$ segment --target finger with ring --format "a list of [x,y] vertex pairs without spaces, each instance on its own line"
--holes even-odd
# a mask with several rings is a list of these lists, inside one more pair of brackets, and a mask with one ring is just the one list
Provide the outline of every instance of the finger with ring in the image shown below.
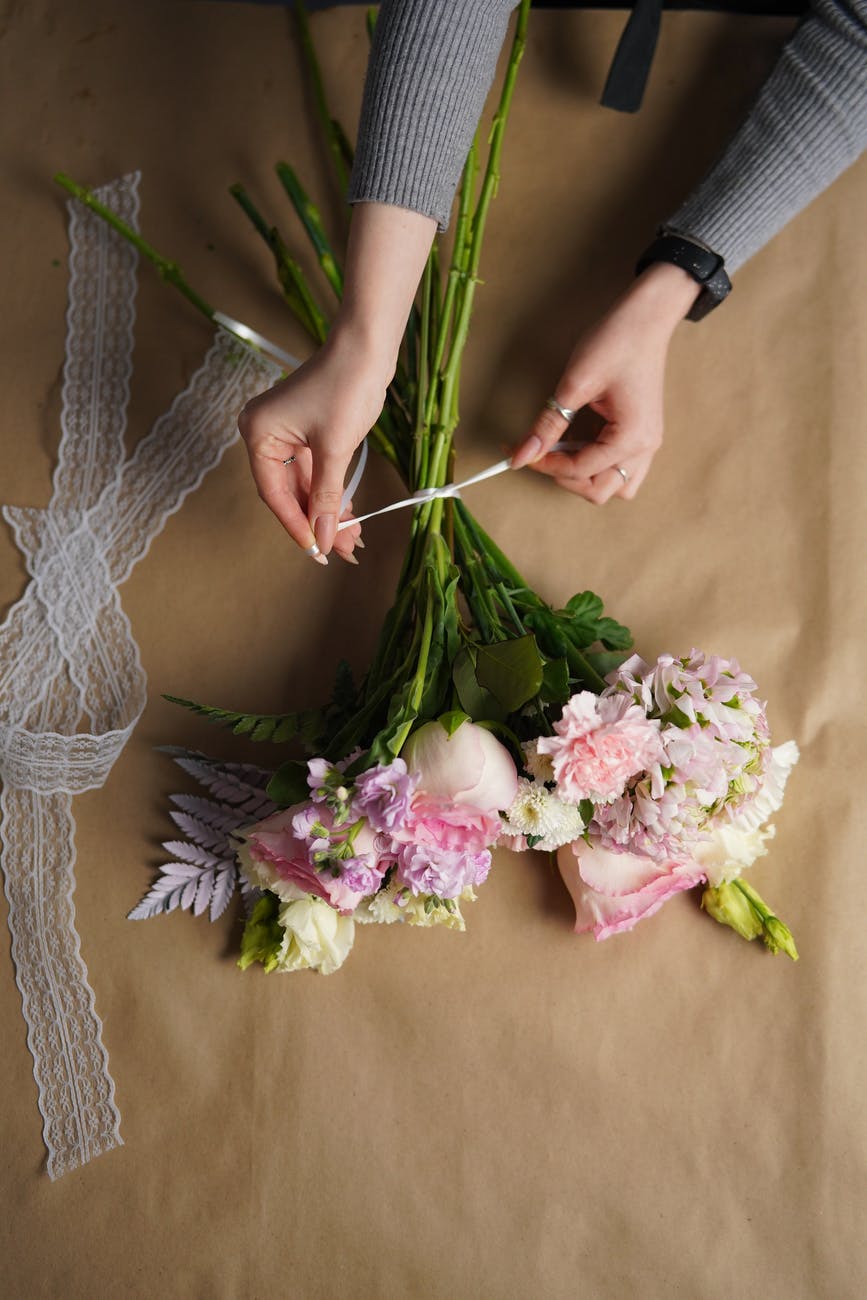
[[566,407],[560,404],[555,397],[551,396],[546,400],[545,405],[546,409],[550,410],[559,415],[569,423],[572,422],[577,414],[577,410]]

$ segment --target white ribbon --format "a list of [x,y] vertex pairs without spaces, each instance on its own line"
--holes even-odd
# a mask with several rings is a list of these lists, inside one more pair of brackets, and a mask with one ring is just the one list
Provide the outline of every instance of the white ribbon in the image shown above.
[[[459,497],[462,490],[467,487],[498,475],[508,470],[512,464],[508,458],[490,466],[484,470],[459,482],[447,484],[437,488],[420,489],[410,496],[399,500],[369,513],[338,523],[338,531],[350,526],[399,509],[418,506],[432,500]],[[358,486],[354,479],[353,485]]]
[[[132,359],[136,253],[97,216],[73,202],[70,206],[70,300],[61,422],[63,431],[51,502],[46,510],[4,508],[33,580],[0,629],[0,838],[14,959],[43,1118],[49,1175],[53,1178],[122,1143],[107,1055],[74,924],[74,821],[70,804],[75,793],[102,785],[139,719],[146,700],[146,677],[117,590],[164,524],[237,436],[236,415],[246,400],[276,380],[278,369],[222,330],[190,383],[126,460],[124,434]],[[104,187],[99,197],[134,227],[138,208],[136,174]],[[77,731],[82,712],[91,724],[88,732]]]

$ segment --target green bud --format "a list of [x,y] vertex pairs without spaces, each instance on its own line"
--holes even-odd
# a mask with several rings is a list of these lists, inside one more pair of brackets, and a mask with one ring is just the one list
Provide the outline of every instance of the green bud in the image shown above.
[[717,921],[730,927],[747,940],[754,939],[763,933],[762,923],[747,898],[734,882],[727,882],[717,887],[707,887],[703,893],[701,906]]
[[763,937],[768,950],[775,955],[781,951],[790,957],[794,961],[798,960],[798,954],[793,937],[787,926],[775,916],[771,916],[765,921]]

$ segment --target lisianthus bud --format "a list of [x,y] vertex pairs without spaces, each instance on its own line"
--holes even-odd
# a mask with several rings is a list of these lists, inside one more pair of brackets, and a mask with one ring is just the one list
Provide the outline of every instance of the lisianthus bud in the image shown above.
[[424,725],[411,735],[401,754],[409,769],[419,775],[419,789],[424,795],[491,811],[508,808],[516,796],[518,779],[516,767],[508,751],[489,731],[469,721],[463,722],[451,735],[439,721],[433,721]]
[[794,960],[798,960],[798,954],[793,937],[787,926],[775,916],[771,916],[764,922],[763,936],[766,946],[773,955],[781,951]]
[[730,927],[747,940],[754,939],[763,933],[762,923],[746,896],[736,884],[725,882],[716,887],[706,888],[702,896],[702,907],[717,921]]

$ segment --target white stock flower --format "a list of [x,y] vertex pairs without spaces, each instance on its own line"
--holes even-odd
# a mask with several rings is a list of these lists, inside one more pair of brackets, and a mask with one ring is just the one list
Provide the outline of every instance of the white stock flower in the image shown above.
[[710,838],[699,842],[694,849],[694,859],[703,868],[712,887],[717,887],[736,878],[759,858],[767,853],[766,842],[775,836],[774,826],[765,824],[782,804],[786,781],[799,756],[798,748],[793,740],[771,750],[769,763],[762,779],[761,787],[755,797],[730,819],[719,817],[711,821],[709,828]]
[[[475,901],[476,895],[472,887],[465,888],[458,899],[450,900],[452,907],[436,906],[426,911],[424,895],[416,896],[392,884],[372,897],[363,901],[355,912],[355,920],[362,924],[371,923],[389,924],[403,922],[416,926],[427,927],[442,925],[450,929],[464,931],[466,927],[460,909],[460,902]],[[400,893],[400,901],[395,901]]]

